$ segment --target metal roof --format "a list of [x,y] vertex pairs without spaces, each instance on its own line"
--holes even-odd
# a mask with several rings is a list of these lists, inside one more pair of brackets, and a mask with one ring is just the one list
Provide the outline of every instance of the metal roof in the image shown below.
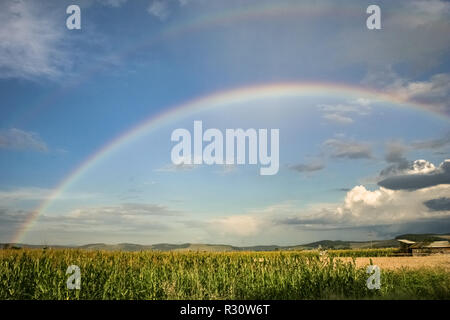
[[398,241],[406,244],[413,244],[416,242],[408,240],[404,239],[397,239]]
[[411,246],[411,248],[450,248],[450,242],[448,241],[435,241],[431,242],[425,242],[417,243]]
[[426,247],[436,248],[439,248],[450,247],[450,242],[448,241],[435,241],[433,242]]

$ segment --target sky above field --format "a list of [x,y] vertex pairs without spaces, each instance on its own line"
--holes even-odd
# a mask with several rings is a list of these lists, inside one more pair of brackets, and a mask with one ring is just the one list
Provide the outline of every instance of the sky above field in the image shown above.
[[[107,0],[39,1],[4,0],[0,5],[0,242],[50,244],[123,243],[223,243],[237,245],[275,244],[288,245],[325,239],[355,240],[386,239],[402,233],[450,233],[450,2],[434,0],[383,1],[185,0]],[[171,132],[182,127],[193,133],[194,120],[202,121],[204,129],[279,129],[279,169],[276,175],[260,175],[260,164],[218,165],[174,165],[171,160]],[[368,30],[366,8],[373,3],[381,8],[381,30]],[[67,6],[77,4],[81,9],[81,30],[67,30]]]

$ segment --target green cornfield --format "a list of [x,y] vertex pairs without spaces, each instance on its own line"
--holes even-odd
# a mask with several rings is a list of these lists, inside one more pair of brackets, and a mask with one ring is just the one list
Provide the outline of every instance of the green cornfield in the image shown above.
[[[348,262],[340,261],[333,256],[344,256],[346,250],[330,251],[326,254],[315,251],[245,252],[161,252],[147,251],[137,252],[70,250],[34,250],[30,249],[12,250],[0,250],[0,299],[39,299],[54,300],[81,299],[85,300],[96,299],[250,299],[450,299],[450,272],[437,268],[408,269],[381,271],[381,288],[377,290],[369,290],[366,286],[368,275],[365,268],[356,267],[355,260]],[[79,266],[81,273],[81,290],[68,290],[66,270],[71,265]],[[377,255],[374,250],[347,250],[347,256],[362,256]],[[380,250],[379,255],[388,255],[390,252]]]

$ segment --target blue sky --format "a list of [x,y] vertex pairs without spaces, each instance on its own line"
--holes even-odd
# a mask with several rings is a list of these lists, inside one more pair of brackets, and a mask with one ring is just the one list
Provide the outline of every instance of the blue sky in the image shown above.
[[[21,1],[3,1],[0,5],[0,95],[0,242],[12,241],[35,210],[47,201],[54,189],[88,158],[103,146],[143,121],[195,99],[251,86],[262,87],[280,83],[333,83],[360,89],[336,94],[323,84],[323,91],[304,96],[276,96],[265,99],[256,97],[194,113],[185,111],[174,121],[161,122],[158,127],[119,147],[112,153],[86,170],[40,213],[38,219],[18,240],[29,243],[82,244],[93,242],[119,243],[198,242],[239,244],[294,244],[323,239],[346,239],[365,240],[371,231],[380,239],[406,232],[450,232],[450,169],[448,163],[450,147],[450,37],[450,2],[437,0],[377,1],[382,13],[382,30],[368,30],[366,8],[372,1],[268,1],[147,0]],[[276,128],[280,130],[280,170],[276,176],[259,176],[257,165],[175,167],[170,161],[171,132],[178,127],[192,130],[193,120],[202,120],[206,128]],[[66,7],[77,3],[81,9],[81,30],[67,30],[66,25]],[[372,90],[385,94],[404,102],[387,101],[365,92]]]

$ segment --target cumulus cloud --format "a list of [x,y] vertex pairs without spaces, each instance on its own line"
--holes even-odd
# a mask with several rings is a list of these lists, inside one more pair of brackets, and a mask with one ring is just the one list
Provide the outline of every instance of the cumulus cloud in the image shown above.
[[382,178],[394,175],[416,173],[429,173],[435,169],[435,166],[431,163],[424,160],[409,161],[404,154],[412,150],[423,150],[421,149],[439,150],[450,144],[450,136],[448,133],[446,136],[434,139],[422,140],[413,141],[407,144],[400,141],[389,141],[386,145],[385,161],[390,164],[390,165],[381,171],[380,176]]
[[46,144],[40,137],[37,133],[22,130],[15,128],[11,128],[11,129],[0,132],[0,148],[20,150],[32,150],[36,151],[45,152],[49,150]]
[[331,149],[331,155],[336,158],[359,159],[367,158],[366,159],[372,158],[372,154],[370,145],[363,143],[354,141],[350,141],[334,139],[329,139],[324,142],[324,146],[325,146]]
[[389,229],[391,234],[395,234],[396,230],[408,230],[401,227],[408,226],[416,230],[419,225],[423,225],[426,230],[434,230],[445,221],[450,218],[450,212],[448,195],[450,191],[450,185],[441,185],[413,191],[391,190],[381,187],[372,191],[360,185],[349,190],[342,202],[332,203],[318,203],[305,208],[300,208],[293,203],[284,203],[277,205],[273,205],[257,210],[253,210],[245,214],[226,217],[213,220],[208,227],[214,232],[221,235],[248,237],[255,237],[262,236],[269,231],[282,233],[290,232],[291,228],[308,231],[357,230],[363,228],[370,228],[385,232]]
[[412,163],[412,165],[404,169],[397,172],[401,174],[390,176],[378,182],[378,185],[391,190],[414,190],[444,184],[450,184],[450,161],[448,158],[436,168],[432,163],[424,160],[417,160]]
[[[450,181],[448,174],[450,170],[450,160],[446,160],[437,167],[431,163],[424,160],[417,160],[412,162],[405,168],[399,170],[403,176],[418,178],[419,182],[415,183],[413,189],[408,183],[404,183],[398,188],[388,188],[383,185],[374,190],[370,190],[361,184],[346,191],[346,196],[342,202],[332,203],[317,203],[306,208],[299,208],[292,203],[286,203],[249,213],[247,216],[253,218],[258,217],[258,222],[252,224],[260,227],[259,232],[281,226],[289,226],[305,230],[319,230],[317,231],[376,227],[381,228],[387,226],[409,226],[415,230],[421,224],[430,230],[440,229],[437,227],[450,218]],[[402,148],[392,142],[387,157],[391,162],[401,163],[404,159],[402,155]],[[423,177],[430,177],[431,184]],[[448,180],[440,180],[445,174]],[[397,231],[402,228],[393,228]],[[245,221],[241,215],[240,220]]]
[[373,191],[367,189],[362,186],[356,186],[348,192],[342,204],[317,205],[307,210],[299,210],[290,216],[274,218],[275,223],[298,226],[307,229],[316,229],[351,228],[365,226],[376,226],[416,222],[423,220],[429,221],[434,219],[438,220],[443,218],[450,217],[450,211],[439,211],[431,210],[424,203],[438,196],[443,197],[450,192],[450,186],[437,186],[412,192],[391,190],[381,187]]

